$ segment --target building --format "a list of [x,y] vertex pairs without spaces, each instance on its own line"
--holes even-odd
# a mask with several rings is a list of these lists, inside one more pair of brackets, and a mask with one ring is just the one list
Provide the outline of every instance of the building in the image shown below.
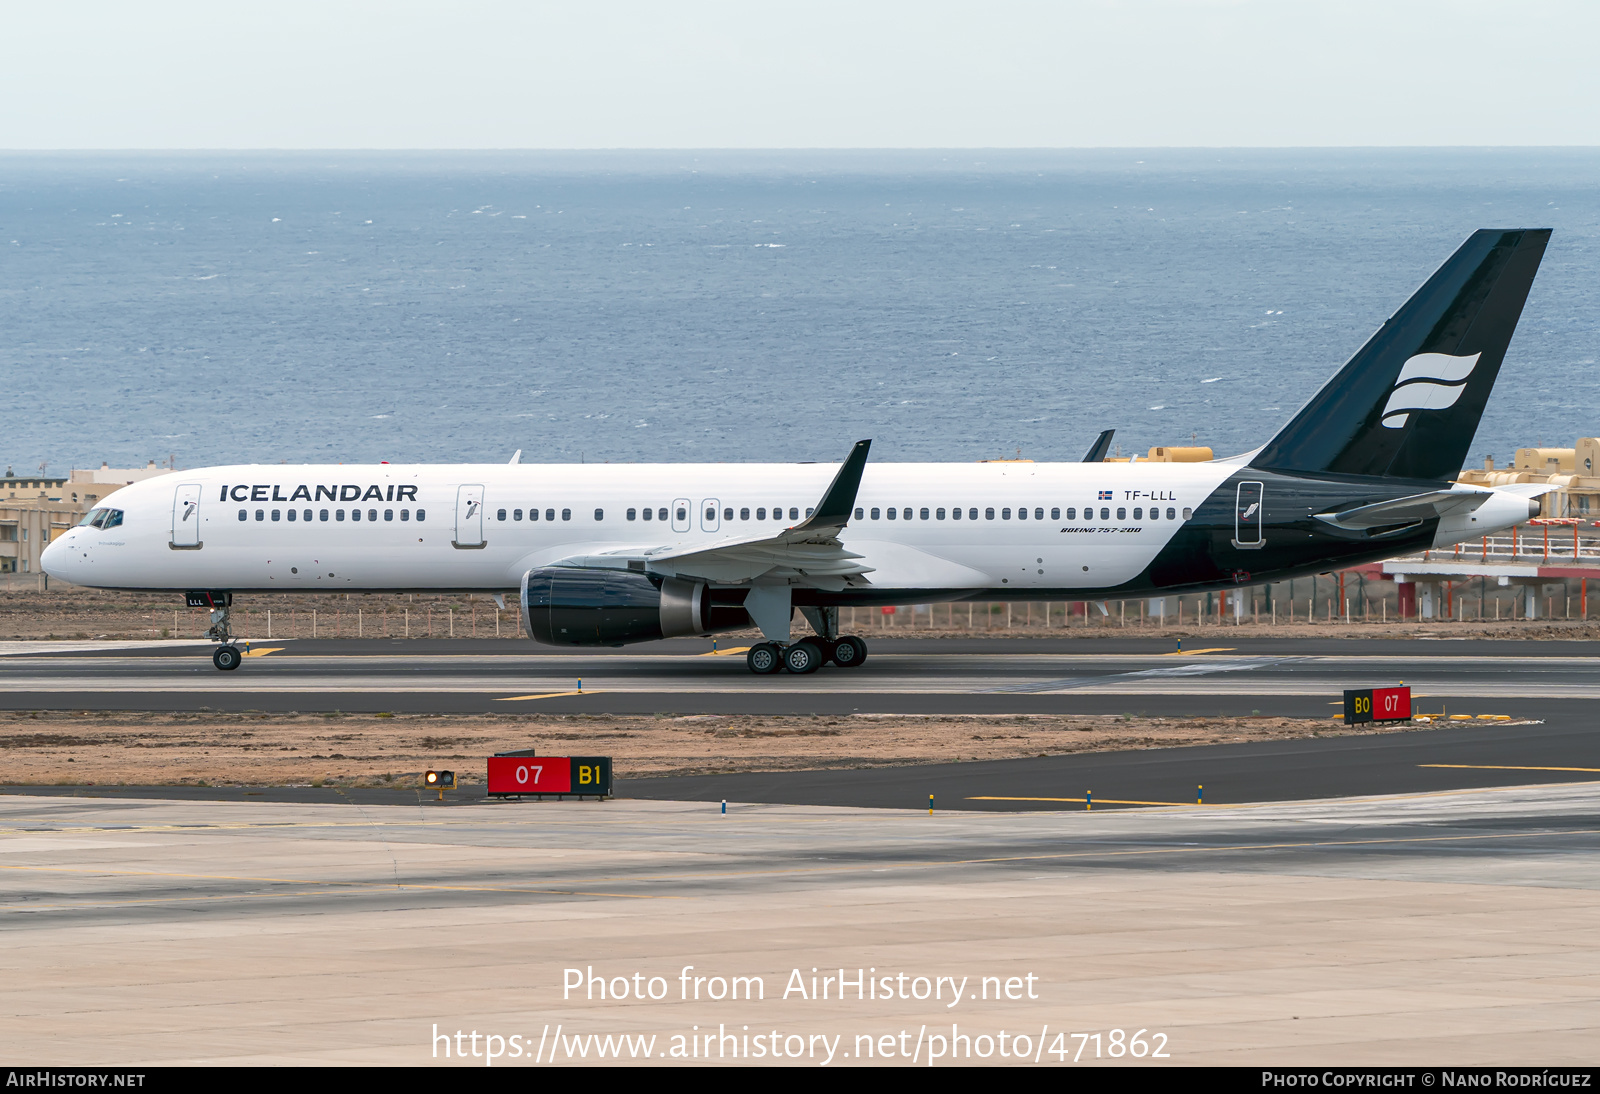
[[145,468],[113,469],[104,463],[98,470],[72,470],[67,478],[38,475],[17,475],[11,467],[0,480],[0,590],[21,591],[46,588],[48,579],[39,566],[42,552],[51,541],[81,520],[84,514],[122,486],[172,472],[151,462]]

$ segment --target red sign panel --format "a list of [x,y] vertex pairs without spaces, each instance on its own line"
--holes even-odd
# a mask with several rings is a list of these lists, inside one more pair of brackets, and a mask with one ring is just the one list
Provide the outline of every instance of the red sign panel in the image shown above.
[[488,757],[488,794],[572,793],[572,764],[569,757]]
[[1393,688],[1373,688],[1372,693],[1372,716],[1374,721],[1407,720],[1411,718],[1411,689],[1407,687],[1395,687]]

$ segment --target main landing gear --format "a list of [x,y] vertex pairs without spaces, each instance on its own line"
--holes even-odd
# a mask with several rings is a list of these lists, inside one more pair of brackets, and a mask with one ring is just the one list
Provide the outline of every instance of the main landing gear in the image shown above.
[[786,670],[796,674],[808,674],[816,671],[829,661],[842,668],[853,668],[865,663],[868,651],[866,643],[857,636],[843,636],[830,640],[816,636],[810,636],[785,646],[772,642],[761,642],[751,647],[747,654],[747,665],[753,673],[764,675]]

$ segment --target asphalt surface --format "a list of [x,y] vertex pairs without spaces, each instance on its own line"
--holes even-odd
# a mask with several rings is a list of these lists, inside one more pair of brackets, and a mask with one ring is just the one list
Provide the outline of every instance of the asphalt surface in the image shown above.
[[[1600,776],[1600,643],[1578,642],[1317,639],[1229,639],[1223,635],[1179,652],[1163,639],[891,639],[875,641],[869,663],[856,670],[827,669],[810,676],[752,677],[738,654],[706,656],[709,642],[687,641],[574,654],[511,642],[289,642],[226,676],[211,668],[204,645],[46,651],[0,655],[0,707],[12,709],[251,710],[788,714],[1119,713],[1182,716],[1222,714],[1331,717],[1345,687],[1408,683],[1418,712],[1509,715],[1522,725],[1446,723],[1441,728],[1371,736],[1322,738],[927,766],[643,779],[618,782],[618,797],[901,808],[925,806],[931,793],[937,809],[1020,810],[1082,809],[1091,791],[1098,809],[1194,801],[1199,785],[1208,804],[1259,802],[1593,780]],[[418,804],[416,791],[279,788],[100,788],[64,791],[82,796],[394,804]],[[446,805],[481,800],[481,790],[469,787],[448,794]]]
[[1188,640],[1185,651],[1165,638],[1025,639],[873,639],[868,662],[856,669],[825,668],[813,675],[752,676],[739,653],[714,652],[706,640],[681,640],[615,650],[563,651],[516,641],[290,641],[257,646],[238,671],[221,674],[210,665],[208,646],[194,644],[93,648],[91,644],[5,643],[0,650],[0,709],[234,710],[459,713],[474,712],[803,714],[892,713],[1077,713],[1325,715],[1345,688],[1407,683],[1424,709],[1543,717],[1575,712],[1600,699],[1600,642],[1301,639],[1234,639],[1221,627],[1216,636]]

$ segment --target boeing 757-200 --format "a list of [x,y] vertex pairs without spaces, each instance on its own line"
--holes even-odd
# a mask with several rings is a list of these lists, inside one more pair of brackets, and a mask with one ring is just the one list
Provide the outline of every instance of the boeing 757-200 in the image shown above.
[[[857,442],[841,465],[769,464],[234,465],[203,468],[127,486],[46,549],[45,571],[77,586],[185,592],[191,604],[211,606],[217,668],[239,666],[229,615],[234,593],[471,590],[498,592],[518,588],[527,633],[538,642],[562,646],[610,646],[757,626],[765,637],[746,656],[754,673],[861,666],[868,651],[860,637],[839,634],[839,608],[953,601],[1134,599],[1239,586],[1322,572],[1475,538],[1537,516],[1544,486],[1485,488],[1455,483],[1551,234],[1543,230],[1478,230],[1275,436],[1256,451],[1208,462],[868,464],[869,441]],[[816,633],[791,640],[795,608]]]

